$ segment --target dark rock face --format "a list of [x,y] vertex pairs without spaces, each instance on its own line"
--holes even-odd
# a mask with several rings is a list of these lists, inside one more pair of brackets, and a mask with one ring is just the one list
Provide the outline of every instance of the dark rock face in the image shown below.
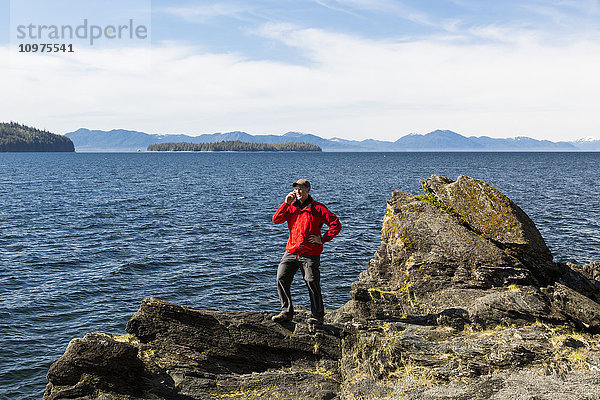
[[129,394],[140,393],[141,387],[138,378],[143,374],[144,366],[138,355],[137,348],[126,343],[115,341],[110,335],[98,334],[88,334],[82,339],[76,339],[72,340],[63,356],[55,363],[51,367],[47,375],[48,379],[52,384],[52,393],[47,393],[49,399],[75,397],[83,396],[96,389],[109,391],[116,390]]
[[[91,334],[71,342],[65,354],[50,368],[45,399],[85,398],[90,399],[382,399],[600,399],[600,290],[600,262],[582,266],[555,264],[542,236],[527,215],[507,197],[485,182],[462,176],[455,181],[435,175],[422,183],[427,194],[418,196],[398,191],[394,192],[384,215],[381,247],[351,289],[352,300],[341,309],[327,312],[325,324],[314,331],[302,322],[275,325],[267,312],[242,313],[191,309],[148,298],[128,323],[126,336]],[[304,321],[309,314],[300,307],[295,321]]]
[[[118,398],[137,399],[157,398],[162,399],[228,399],[295,398],[336,399],[341,388],[337,362],[341,357],[341,329],[328,325],[316,332],[309,332],[306,324],[292,323],[281,325],[269,321],[271,314],[264,312],[245,313],[190,309],[147,297],[127,325],[128,335],[117,337],[109,335],[87,335],[84,339],[72,341],[64,356],[52,366],[48,374],[49,383],[45,398],[50,399],[70,398],[75,394],[83,398],[106,399]],[[300,310],[297,315],[307,317],[307,311]]]

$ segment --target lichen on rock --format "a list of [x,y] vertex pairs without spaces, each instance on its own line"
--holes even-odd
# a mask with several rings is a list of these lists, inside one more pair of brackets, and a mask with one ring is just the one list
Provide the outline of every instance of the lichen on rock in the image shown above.
[[[423,181],[424,196],[395,191],[385,207],[381,245],[351,290],[351,300],[339,310],[327,311],[325,325],[314,331],[301,321],[282,325],[271,322],[269,313],[196,310],[151,298],[145,299],[126,327],[128,335],[90,334],[72,341],[64,355],[50,368],[45,399],[267,399],[506,399],[600,399],[600,263],[592,262],[583,266],[556,263],[533,222],[515,203],[488,183],[461,175],[456,181],[435,175]],[[307,318],[309,312],[299,307],[297,321]]]

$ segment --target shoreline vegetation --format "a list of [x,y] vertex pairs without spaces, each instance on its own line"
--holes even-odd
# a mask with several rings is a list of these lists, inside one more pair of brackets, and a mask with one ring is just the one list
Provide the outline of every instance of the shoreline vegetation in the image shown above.
[[14,122],[8,123],[0,123],[0,152],[75,152],[74,143],[68,137],[51,133],[45,130],[41,130]]
[[219,141],[221,142],[199,143],[191,143],[185,142],[152,144],[147,147],[147,152],[297,152],[319,152],[323,150],[317,145],[301,142],[269,143],[253,142],[231,141]]

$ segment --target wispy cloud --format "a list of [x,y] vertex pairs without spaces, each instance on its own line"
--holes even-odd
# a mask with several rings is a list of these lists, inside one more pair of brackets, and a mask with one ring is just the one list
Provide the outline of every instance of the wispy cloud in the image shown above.
[[362,17],[359,13],[345,7],[337,5],[336,2],[332,1],[322,0],[312,0],[318,5],[334,11],[343,13],[351,15],[355,17]]
[[402,2],[389,0],[315,0],[315,2],[323,6],[337,11],[350,12],[349,10],[366,10],[390,14],[413,22],[419,24],[429,26],[437,26],[438,22],[434,21],[429,14],[422,11],[406,5]]
[[239,18],[253,9],[251,5],[247,3],[227,2],[217,2],[209,4],[201,4],[188,6],[160,7],[154,8],[152,12],[159,13],[166,13],[183,19],[188,21],[199,22],[204,22],[212,18],[219,17],[228,17]]

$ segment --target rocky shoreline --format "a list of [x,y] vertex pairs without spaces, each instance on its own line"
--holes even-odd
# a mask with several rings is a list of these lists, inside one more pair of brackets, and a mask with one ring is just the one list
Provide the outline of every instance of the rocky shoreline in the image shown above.
[[396,190],[387,205],[383,221],[381,246],[351,289],[352,300],[340,309],[326,312],[325,324],[312,331],[304,322],[309,312],[299,306],[295,321],[281,325],[272,322],[268,312],[233,312],[191,309],[151,298],[144,299],[137,313],[129,320],[124,336],[96,333],[72,340],[63,356],[50,367],[45,399],[390,399],[599,399],[600,391],[600,263],[594,262],[584,266],[556,263],[533,222],[518,206],[488,183],[462,175],[455,181],[435,175],[421,182],[426,193],[417,196]]

